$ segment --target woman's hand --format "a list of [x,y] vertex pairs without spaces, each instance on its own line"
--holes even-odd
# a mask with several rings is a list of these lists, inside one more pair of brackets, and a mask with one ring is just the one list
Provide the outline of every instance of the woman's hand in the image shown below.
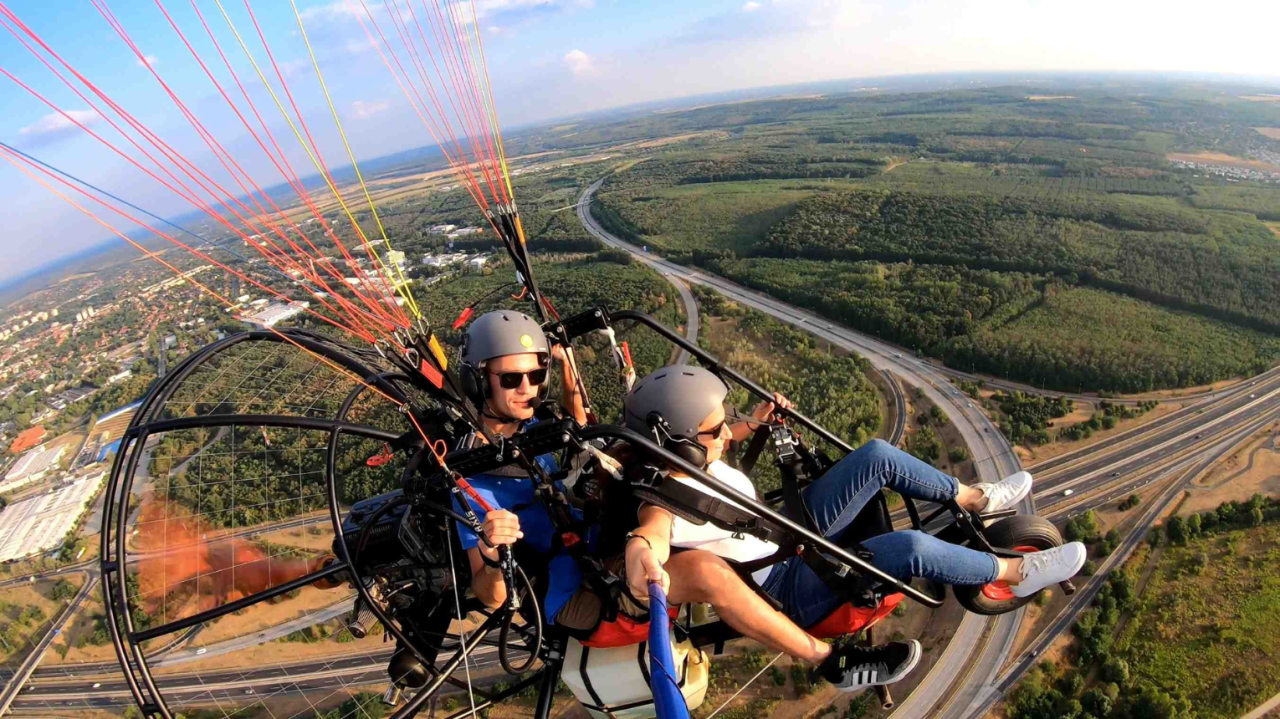
[[523,537],[518,516],[506,510],[496,509],[486,514],[482,527],[483,532],[494,546],[488,546],[482,540],[477,546],[480,552],[491,561],[497,561],[499,557],[497,546],[510,546]]
[[633,598],[642,604],[648,605],[648,586],[651,581],[658,581],[665,594],[670,590],[670,577],[653,551],[645,540],[637,537],[627,541],[625,560],[628,588]]
[[793,407],[793,403],[784,396],[779,393],[774,393],[774,398],[772,402],[767,401],[761,403],[754,408],[751,416],[756,420],[762,423],[772,422],[776,420],[775,412],[777,408],[790,409]]

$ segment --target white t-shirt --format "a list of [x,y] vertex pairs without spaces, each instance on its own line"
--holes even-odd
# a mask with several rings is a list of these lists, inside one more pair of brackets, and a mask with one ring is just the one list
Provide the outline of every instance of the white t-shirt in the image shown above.
[[[778,549],[777,545],[746,534],[741,539],[733,538],[732,533],[710,523],[699,525],[694,524],[676,515],[672,525],[671,545],[675,547],[701,549],[736,562],[748,562],[774,554]],[[706,472],[743,495],[754,499],[757,495],[755,488],[747,476],[717,460],[708,467]],[[745,508],[691,478],[672,477],[678,481],[741,509]],[[758,570],[751,575],[758,585],[769,575],[772,565]]]

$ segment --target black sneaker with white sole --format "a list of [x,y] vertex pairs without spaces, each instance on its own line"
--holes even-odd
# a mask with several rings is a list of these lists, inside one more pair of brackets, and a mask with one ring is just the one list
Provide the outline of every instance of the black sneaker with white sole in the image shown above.
[[843,692],[853,692],[880,685],[892,684],[902,679],[916,667],[922,655],[922,647],[916,639],[904,642],[892,642],[872,647],[849,645],[837,648],[822,664],[814,670],[814,675],[821,677]]

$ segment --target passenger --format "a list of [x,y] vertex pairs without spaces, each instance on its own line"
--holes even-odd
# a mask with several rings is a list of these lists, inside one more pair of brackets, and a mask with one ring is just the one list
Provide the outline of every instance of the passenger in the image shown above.
[[[754,592],[725,561],[747,562],[772,555],[778,547],[751,536],[735,536],[711,524],[697,525],[656,506],[643,505],[639,512],[640,527],[628,536],[625,546],[625,569],[628,588],[637,597],[644,597],[649,580],[662,582],[672,603],[703,602],[711,604],[720,618],[743,635],[816,666],[817,673],[845,692],[898,681],[914,667],[921,653],[919,641],[895,642],[871,650],[850,646],[837,649],[805,632],[847,600],[828,587],[798,555],[754,573],[752,579],[784,608],[779,613]],[[938,502],[954,499],[966,509],[990,512],[1012,507],[1030,493],[1031,475],[1021,471],[997,483],[967,485],[883,441],[873,440],[841,460],[802,492],[823,536],[837,542],[874,494],[886,488],[915,499]],[[746,496],[755,497],[755,490],[748,477],[720,461],[727,440],[748,436],[752,422],[729,423],[723,403],[729,389],[717,375],[698,367],[671,367],[656,371],[637,384],[624,403],[627,427],[658,438],[664,445],[693,449],[708,473]],[[954,585],[983,585],[999,580],[1007,582],[1014,596],[1026,597],[1075,575],[1085,562],[1085,547],[1079,541],[1011,560],[952,544],[918,531],[895,531],[866,539],[861,545],[874,554],[873,566],[902,580],[919,577]],[[773,402],[763,403],[752,412],[755,422],[774,422],[775,404],[791,407],[785,398],[776,394]],[[673,472],[674,479],[723,499],[696,481]],[[663,419],[662,428],[653,429],[657,415]],[[671,547],[693,550],[672,553]]]
[[[469,374],[481,399],[483,424],[493,433],[508,438],[531,425],[541,387],[546,383],[551,358],[562,364],[563,405],[578,422],[585,424],[586,415],[570,363],[562,346],[551,347],[538,323],[522,313],[504,310],[488,313],[476,319],[467,332],[462,352],[463,372]],[[468,556],[472,574],[471,588],[476,597],[490,609],[503,605],[508,597],[496,547],[522,541],[528,548],[550,562],[550,584],[543,606],[549,619],[576,590],[582,576],[574,560],[554,541],[557,533],[547,508],[536,497],[532,480],[516,466],[468,478],[468,482],[494,510],[487,513],[470,501],[470,507],[482,521],[482,528],[495,547],[486,546],[468,526],[457,523],[461,544]],[[535,459],[550,475],[559,469],[554,455],[548,454]],[[476,432],[463,443],[466,448],[485,441],[483,434]]]

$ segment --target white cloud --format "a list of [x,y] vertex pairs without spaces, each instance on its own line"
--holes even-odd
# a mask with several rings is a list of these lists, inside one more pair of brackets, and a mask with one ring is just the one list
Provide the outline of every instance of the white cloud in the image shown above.
[[389,102],[385,100],[372,101],[367,103],[358,99],[351,104],[352,109],[357,119],[367,119],[388,109],[389,107]]
[[[483,18],[496,14],[529,10],[574,9],[589,9],[595,7],[595,0],[474,0],[475,15],[479,18]],[[460,16],[467,16],[463,19],[469,22],[470,8],[463,8],[460,12]]]
[[155,66],[158,61],[157,57],[153,55],[146,55],[140,60],[135,60],[135,64],[139,67]]
[[375,44],[367,39],[363,40],[351,39],[345,43],[345,50],[350,54],[357,55],[365,53],[375,49]]
[[60,113],[54,113],[43,116],[38,121],[19,130],[20,135],[45,135],[58,134],[77,129],[73,119],[83,125],[90,125],[100,120],[101,116],[92,110],[68,110],[65,116]]
[[564,55],[563,60],[573,74],[577,76],[582,76],[592,74],[595,69],[592,58],[579,49],[575,49]]
[[758,2],[750,1],[743,4],[742,11],[747,13],[754,12],[760,9],[763,6]]
[[[300,16],[304,21],[316,19],[329,20],[335,20],[359,17],[365,17],[365,8],[359,0],[339,0],[330,3],[305,9],[300,12]],[[377,12],[378,7],[377,3],[367,3],[370,13]]]

